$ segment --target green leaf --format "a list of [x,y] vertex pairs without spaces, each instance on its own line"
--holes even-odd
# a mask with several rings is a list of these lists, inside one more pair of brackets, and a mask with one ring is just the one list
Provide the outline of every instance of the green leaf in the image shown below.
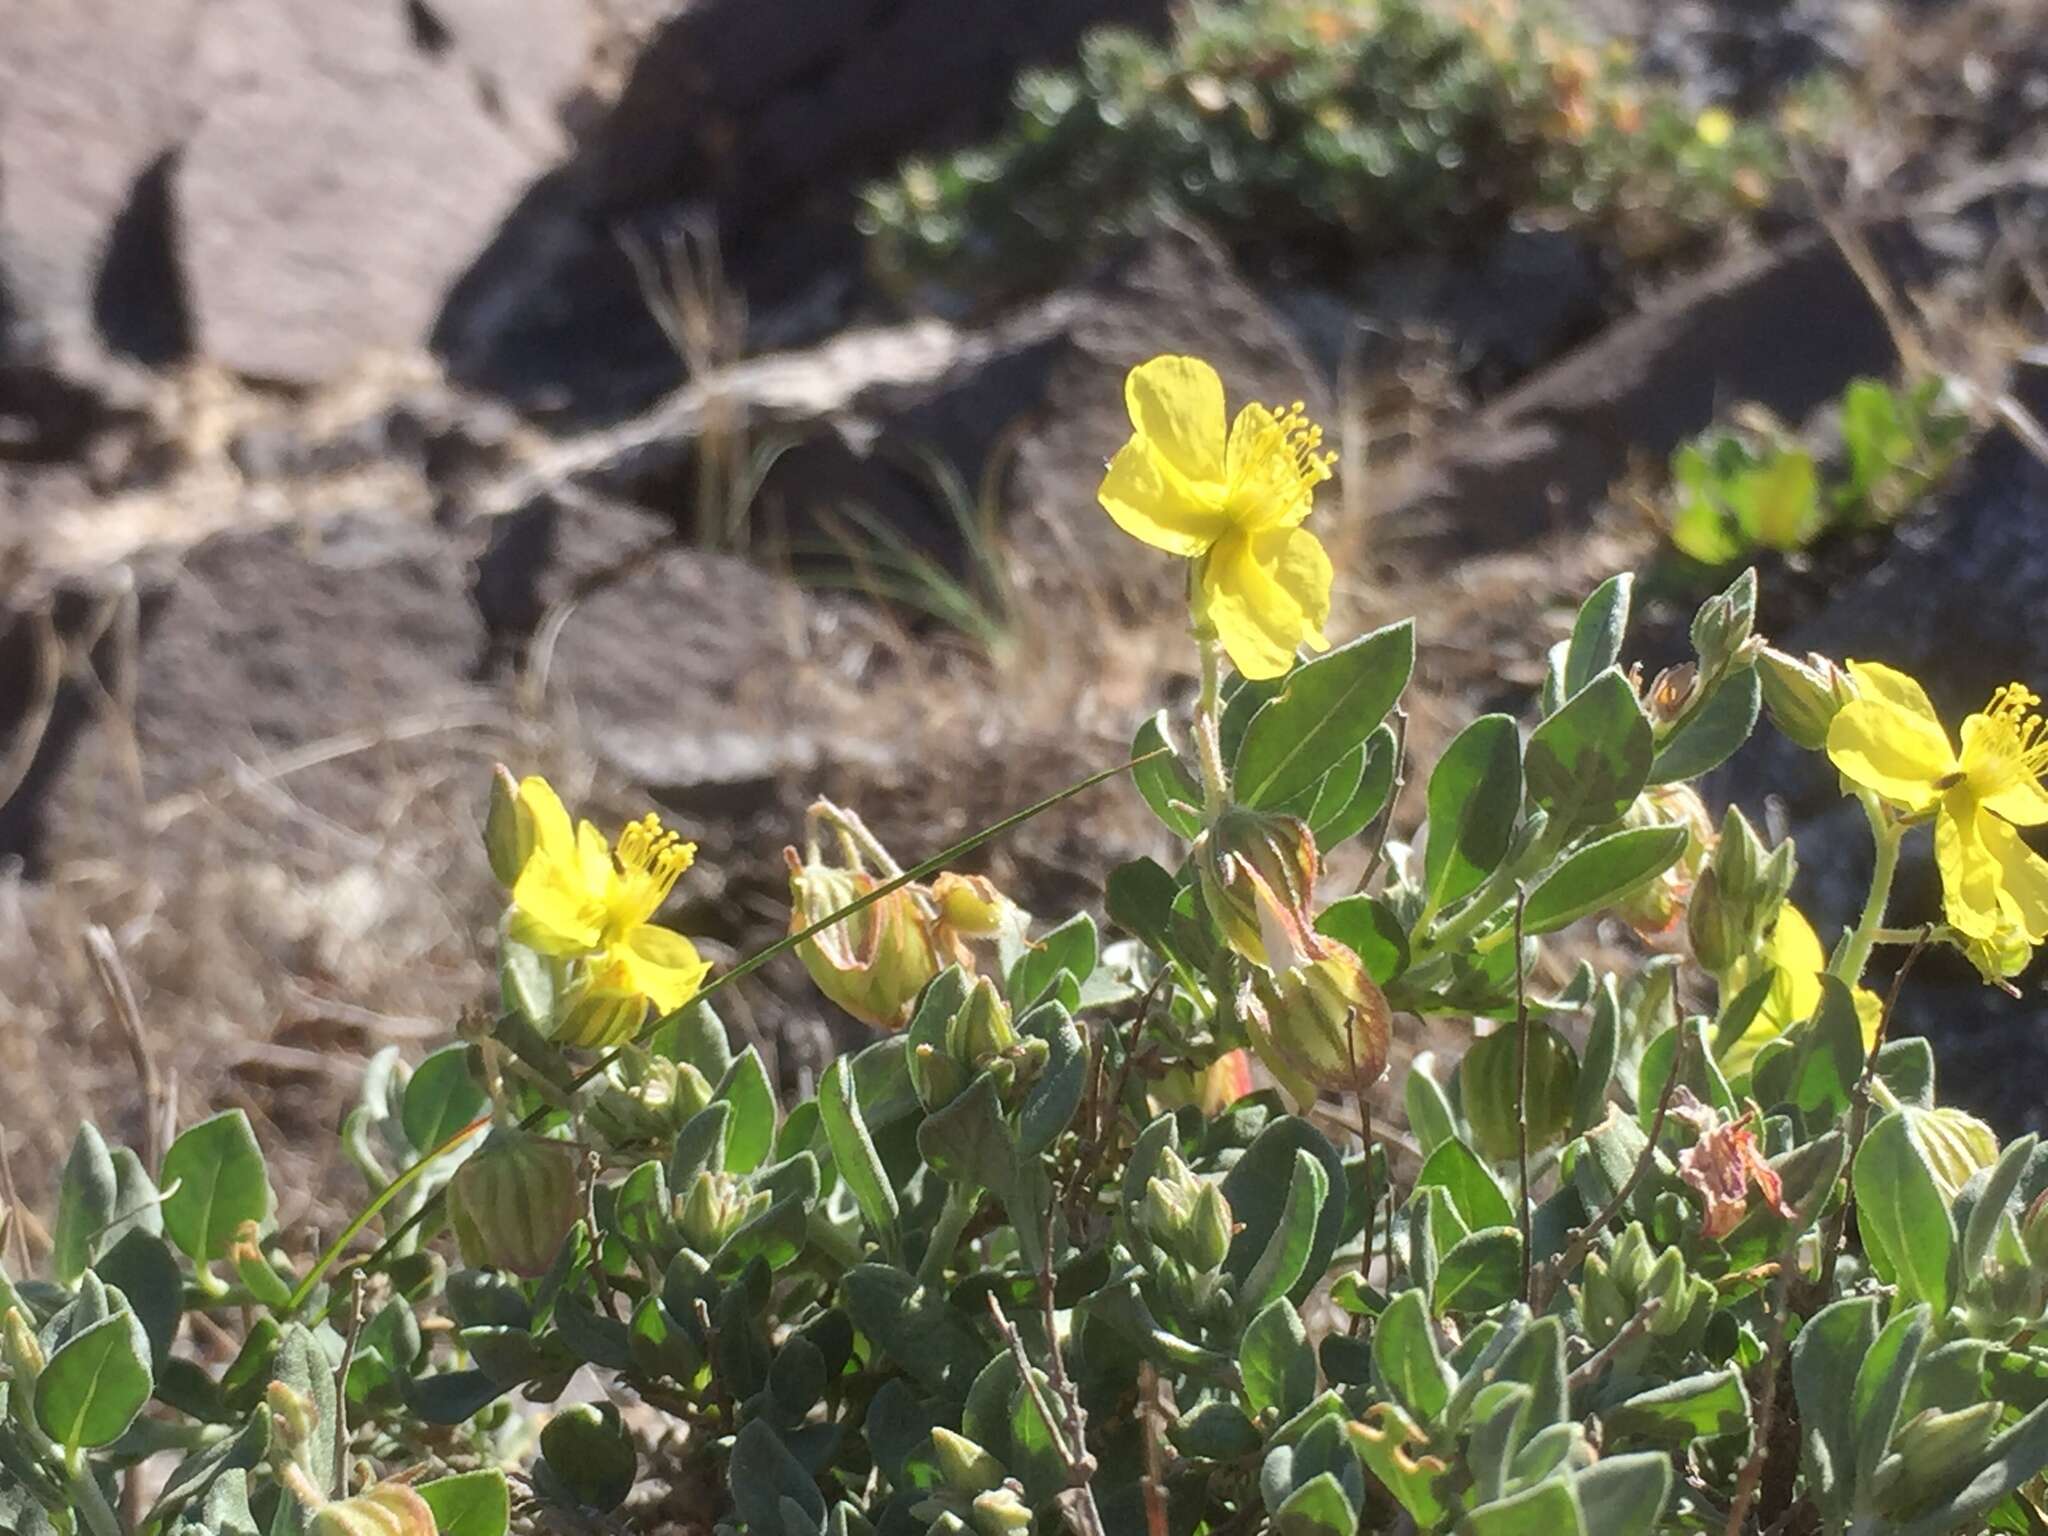
[[1951,1300],[1951,1267],[1956,1241],[1952,1220],[1932,1174],[1911,1135],[1903,1111],[1892,1111],[1870,1128],[1855,1160],[1854,1176],[1859,1224],[1872,1265],[1881,1277],[1898,1285],[1906,1300],[1927,1303],[1938,1316],[1946,1312]]
[[1866,1489],[1871,1486],[1872,1474],[1890,1446],[1908,1387],[1926,1342],[1931,1313],[1923,1304],[1900,1312],[1888,1322],[1858,1366],[1850,1402],[1850,1431],[1856,1451],[1856,1487]]
[[1563,676],[1564,695],[1568,700],[1619,660],[1631,604],[1633,576],[1625,571],[1612,576],[1595,589],[1580,608],[1567,648]]
[[1344,756],[1363,742],[1398,700],[1412,670],[1414,655],[1413,621],[1403,621],[1361,637],[1296,668],[1287,677],[1281,692],[1255,713],[1237,750],[1232,773],[1234,796],[1240,803],[1257,808],[1278,806],[1310,788]]
[[1723,681],[1710,700],[1661,745],[1650,771],[1649,784],[1659,785],[1697,778],[1719,766],[1747,740],[1761,711],[1761,682],[1753,665],[1732,674]]
[[1808,1124],[1830,1124],[1846,1113],[1866,1060],[1861,1021],[1848,986],[1833,975],[1821,976],[1822,999],[1812,1019],[1796,1031],[1791,1100],[1808,1118]]
[[442,1477],[418,1485],[418,1491],[434,1515],[438,1536],[504,1536],[509,1527],[509,1489],[504,1472],[494,1468]]
[[105,1283],[120,1290],[141,1323],[148,1341],[150,1361],[168,1361],[183,1308],[183,1278],[177,1261],[163,1239],[140,1230],[132,1230],[97,1262],[95,1271]]
[[1411,1066],[1404,1085],[1403,1100],[1409,1123],[1425,1159],[1441,1146],[1456,1137],[1455,1117],[1443,1089],[1428,1071],[1418,1064]]
[[1291,1493],[1274,1513],[1270,1529],[1274,1536],[1352,1536],[1358,1527],[1359,1514],[1335,1474],[1325,1471],[1303,1483]]
[[[617,1508],[630,1493],[638,1471],[638,1456],[632,1441],[622,1425],[616,1408],[608,1402],[600,1406],[575,1404],[554,1415],[541,1430],[540,1446],[546,1469],[558,1486],[580,1506],[604,1512]],[[745,1429],[733,1449],[732,1483],[758,1488],[755,1477],[740,1475],[741,1443],[750,1439]],[[762,1429],[774,1438],[764,1422],[756,1420],[747,1429]],[[823,1506],[819,1499],[817,1515],[822,1522]],[[756,1506],[741,1503],[742,1511]]]
[[1410,1289],[1395,1297],[1382,1315],[1373,1335],[1374,1362],[1392,1395],[1420,1424],[1433,1424],[1450,1398],[1452,1375],[1440,1356],[1422,1291]]
[[733,1444],[728,1470],[728,1484],[736,1510],[750,1531],[768,1535],[785,1531],[779,1505],[784,1498],[794,1501],[816,1528],[822,1528],[826,1513],[824,1500],[813,1477],[790,1451],[779,1434],[763,1419],[754,1419],[741,1429]]
[[1646,780],[1654,753],[1653,732],[1625,675],[1612,667],[1589,682],[1532,733],[1523,759],[1531,803],[1547,813],[1559,835],[1614,823],[1627,811]]
[[[714,1101],[732,1105],[732,1117],[726,1137],[725,1171],[747,1174],[762,1163],[773,1145],[777,1113],[773,1092],[757,1049],[751,1046],[735,1057],[714,1093]],[[671,1188],[685,1188],[671,1180]]]
[[1329,850],[1365,830],[1386,808],[1393,785],[1398,740],[1391,726],[1382,724],[1366,739],[1363,762],[1357,784],[1341,808],[1327,808],[1319,798],[1311,819],[1311,830],[1320,849]]
[[[335,1379],[335,1362],[329,1359],[312,1330],[297,1322],[284,1327],[269,1367],[274,1378],[292,1389],[311,1406],[315,1424],[333,1426],[340,1411]],[[303,1449],[302,1460],[319,1489],[326,1493],[335,1487],[337,1469],[333,1434],[314,1434]],[[465,1419],[476,1410],[472,1408],[460,1416]]]
[[1428,833],[1424,863],[1424,890],[1430,910],[1436,910],[1472,892],[1496,868],[1508,849],[1521,807],[1523,789],[1520,741],[1513,719],[1493,713],[1474,720],[1445,749],[1430,777],[1427,795]]
[[[1085,1093],[1091,1063],[1081,1035],[1064,1007],[1050,1000],[1033,1008],[1016,1021],[1020,1037],[1045,1041],[1050,1049],[1045,1064],[1017,1110],[1015,1124],[1018,1157],[1030,1159],[1049,1148],[1067,1128]],[[1088,931],[1092,940],[1094,931],[1091,923]]]
[[1274,1411],[1284,1420],[1306,1406],[1316,1393],[1318,1368],[1297,1308],[1281,1296],[1256,1314],[1243,1334],[1239,1355],[1246,1400],[1256,1415]]
[[1620,999],[1614,976],[1605,976],[1594,996],[1591,1009],[1591,1020],[1575,1089],[1573,1111],[1568,1130],[1571,1135],[1582,1135],[1605,1119],[1619,1048]]
[[90,1123],[80,1123],[61,1179],[52,1243],[51,1263],[53,1276],[61,1286],[72,1287],[91,1265],[97,1242],[118,1212],[118,1179],[114,1161],[100,1132]]
[[1242,1318],[1259,1313],[1274,1299],[1284,1297],[1304,1275],[1315,1240],[1318,1218],[1330,1192],[1329,1178],[1321,1163],[1306,1150],[1297,1150],[1281,1214],[1262,1253],[1240,1284],[1237,1311]]
[[1970,1211],[1964,1230],[1960,1271],[1966,1277],[1979,1275],[1991,1254],[2004,1216],[2032,1159],[2039,1140],[2037,1134],[2029,1133],[2008,1145],[1990,1172]]
[[555,970],[549,958],[510,937],[508,908],[505,922],[501,923],[497,949],[501,999],[507,1011],[516,1014],[542,1039],[552,1030],[556,988]]
[[1042,1000],[1059,982],[1062,976],[1070,979],[1076,988],[1068,1006],[1078,999],[1078,985],[1086,980],[1095,968],[1099,950],[1098,936],[1094,923],[1086,913],[1078,913],[1036,940],[1011,970],[1006,994],[1013,1008],[1020,1013]]
[[1878,1301],[1868,1296],[1839,1300],[1816,1313],[1794,1339],[1790,1351],[1791,1371],[1803,1434],[1803,1468],[1814,1496],[1824,1511],[1846,1514],[1853,1502],[1858,1451],[1853,1429],[1852,1401],[1857,1372],[1877,1335]]
[[1435,1187],[1443,1189],[1469,1230],[1514,1224],[1514,1212],[1505,1193],[1478,1155],[1461,1141],[1454,1139],[1444,1142],[1426,1159],[1416,1181],[1416,1189]]
[[890,1266],[863,1263],[848,1271],[841,1282],[845,1308],[855,1326],[929,1390],[961,1399],[988,1358],[989,1349],[943,1297],[918,1287],[912,1275]]
[[1543,879],[1530,894],[1524,906],[1523,929],[1530,936],[1552,932],[1612,904],[1670,868],[1684,854],[1690,834],[1683,827],[1646,827],[1617,831],[1578,850]]
[[1439,1262],[1434,1298],[1437,1313],[1483,1313],[1512,1299],[1519,1293],[1522,1262],[1522,1240],[1519,1230],[1509,1225],[1478,1229],[1455,1243]]
[[1694,1375],[1639,1393],[1600,1415],[1611,1445],[1624,1436],[1665,1444],[1682,1446],[1696,1438],[1709,1438],[1749,1432],[1751,1407],[1738,1369],[1731,1368]]
[[1304,1119],[1287,1115],[1271,1122],[1237,1160],[1222,1182],[1222,1192],[1240,1225],[1225,1262],[1225,1271],[1241,1285],[1264,1255],[1280,1222],[1296,1172],[1295,1152],[1306,1151],[1320,1163],[1327,1179],[1326,1193],[1310,1249],[1299,1278],[1292,1283],[1288,1294],[1298,1303],[1327,1269],[1343,1229],[1347,1198],[1342,1160],[1325,1137]]
[[469,1069],[470,1046],[458,1044],[445,1047],[427,1056],[409,1078],[402,1098],[401,1123],[412,1146],[422,1153],[435,1149],[489,1110],[488,1095]]
[[1143,763],[1132,771],[1132,782],[1148,806],[1171,831],[1191,842],[1202,830],[1200,808],[1205,800],[1199,783],[1183,763],[1173,739],[1170,716],[1163,708],[1140,726],[1131,746],[1133,760],[1166,748],[1168,753]]
[[1456,1526],[1457,1536],[1586,1536],[1583,1521],[1569,1484],[1561,1480],[1548,1480],[1471,1511]]
[[896,1244],[899,1209],[896,1193],[862,1117],[854,1074],[849,1059],[841,1056],[830,1065],[821,1081],[817,1103],[835,1165],[851,1192],[869,1226],[888,1248]]
[[1317,932],[1352,949],[1375,982],[1383,986],[1405,970],[1409,960],[1408,936],[1391,906],[1382,899],[1360,893],[1335,901],[1314,919]]
[[237,1109],[220,1113],[189,1128],[173,1144],[164,1158],[162,1184],[175,1190],[163,1203],[165,1231],[194,1262],[205,1263],[224,1257],[238,1227],[246,1220],[264,1224],[274,1205],[265,1162],[243,1110]]
[[36,1421],[43,1431],[69,1454],[110,1444],[128,1430],[154,1389],[147,1336],[133,1311],[124,1306],[69,1339],[51,1355],[36,1382],[34,1401]]
[[1119,865],[1109,874],[1105,894],[1105,908],[1110,920],[1157,952],[1170,954],[1173,906],[1180,887],[1171,874],[1151,858],[1142,858]]
[[1587,1532],[1603,1536],[1653,1536],[1670,1497],[1674,1476],[1670,1457],[1658,1452],[1605,1456],[1593,1466],[1579,1471],[1572,1480]]

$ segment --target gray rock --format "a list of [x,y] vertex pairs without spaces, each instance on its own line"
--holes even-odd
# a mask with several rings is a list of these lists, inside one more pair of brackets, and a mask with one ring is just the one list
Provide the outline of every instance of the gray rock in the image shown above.
[[448,288],[544,165],[549,146],[480,85],[455,45],[418,37],[403,7],[378,0],[218,0],[209,10],[196,80],[204,112],[179,158],[172,184],[199,351],[227,367],[255,377],[302,384],[333,377],[370,349],[422,343]]

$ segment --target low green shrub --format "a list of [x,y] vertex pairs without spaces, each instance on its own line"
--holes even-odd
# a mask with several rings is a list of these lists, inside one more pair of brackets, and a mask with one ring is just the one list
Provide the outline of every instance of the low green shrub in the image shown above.
[[[853,813],[820,801],[791,854],[791,935],[716,975],[658,915],[691,850],[649,816],[606,838],[537,779],[496,778],[484,849],[507,892],[496,1005],[415,1066],[379,1053],[341,1136],[371,1198],[318,1255],[278,1228],[265,1159],[238,1109],[185,1128],[158,1164],[81,1127],[38,1274],[0,1277],[0,1528],[33,1536],[462,1536],[665,1528],[772,1536],[1393,1532],[1541,1536],[1805,1530],[1903,1536],[2039,1529],[2048,1445],[2048,1157],[1938,1103],[1927,1043],[1893,1038],[1863,976],[1877,945],[1953,944],[2002,980],[2048,935],[2048,869],[2011,828],[2048,819],[2048,747],[2034,694],[2007,687],[1954,738],[1902,673],[1781,657],[1755,636],[1753,573],[1700,607],[1691,662],[1640,687],[1626,660],[1631,580],[1603,583],[1553,652],[1529,731],[1499,713],[1474,720],[1427,765],[1410,761],[1402,704],[1415,656],[1408,622],[1324,648],[1331,567],[1304,520],[1329,463],[1300,415],[1249,406],[1226,428],[1221,381],[1191,359],[1159,359],[1131,376],[1132,436],[1101,489],[1119,524],[1188,560],[1202,689],[1189,718],[1143,721],[1130,758],[1056,798],[1127,776],[1178,848],[1109,874],[1103,912],[1039,920],[954,863],[1039,805],[905,871]],[[1751,735],[1766,701],[1782,731],[1828,756],[1867,815],[1876,857],[1866,904],[1829,953],[1785,900],[1796,858],[1730,810],[1717,829],[1692,786]],[[793,948],[825,996],[877,1032],[805,1093],[779,1093],[754,1047],[738,1048],[711,1005],[772,955]],[[1405,1134],[1373,1124],[1371,1094],[1416,1019],[1477,1019],[1486,1032],[1445,1077],[1423,1058],[1404,1068]],[[1901,845],[1930,826],[1944,880],[1944,922],[1906,933],[1884,924]],[[1567,928],[1607,911],[1661,938],[1612,972],[1552,951]],[[1427,809],[1418,841],[1389,835],[1398,788],[1413,780]],[[1359,878],[1326,901],[1323,856],[1341,851]]]
[[1285,269],[1309,260],[1342,280],[1364,259],[1419,248],[1484,245],[1517,218],[1582,230],[1628,256],[1653,256],[1688,236],[1741,217],[1766,200],[1780,170],[1775,134],[1717,110],[1695,115],[1670,91],[1631,77],[1623,51],[1584,44],[1566,23],[1504,0],[1251,0],[1251,4],[1192,4],[1164,43],[1112,29],[1090,36],[1074,69],[1031,72],[1020,82],[1010,125],[990,143],[939,158],[915,160],[865,193],[861,220],[878,274],[906,291],[928,282],[973,290],[1045,283],[1164,203],[1194,215],[1229,242]]

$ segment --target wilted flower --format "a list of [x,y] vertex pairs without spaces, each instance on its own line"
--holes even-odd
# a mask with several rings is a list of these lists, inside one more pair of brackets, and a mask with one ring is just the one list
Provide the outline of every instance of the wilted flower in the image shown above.
[[2036,711],[2040,697],[2016,682],[1995,691],[1984,711],[1965,719],[1958,753],[1917,681],[1887,666],[1850,662],[1849,670],[1859,697],[1838,712],[1828,731],[1828,756],[1846,779],[1911,815],[1934,814],[1935,848],[1949,925],[1969,939],[1995,940],[2017,919],[2031,944],[2048,935],[2048,863],[2026,846],[2014,827],[2048,823],[2048,796],[2039,779],[2048,766],[2048,725]]
[[1762,1157],[1751,1128],[1754,1110],[1733,1121],[1724,1120],[1717,1109],[1702,1104],[1683,1086],[1675,1092],[1670,1114],[1692,1125],[1699,1132],[1697,1141],[1679,1156],[1678,1170],[1681,1180],[1703,1195],[1707,1207],[1702,1227],[1703,1237],[1716,1242],[1733,1231],[1746,1214],[1752,1185],[1765,1206],[1787,1219],[1798,1214],[1784,1202],[1781,1179]]
[[1684,853],[1664,873],[1636,889],[1616,907],[1616,914],[1645,936],[1669,932],[1685,910],[1699,876],[1716,843],[1716,829],[1697,791],[1685,783],[1649,788],[1639,796],[1623,819],[1626,827],[1679,826],[1689,833]]
[[968,941],[994,938],[1016,917],[1017,909],[988,877],[945,872],[935,878],[928,893],[931,906],[936,913],[933,938],[948,961],[970,971],[976,966]]
[[539,1138],[512,1128],[500,1128],[455,1172],[448,1187],[447,1210],[465,1262],[476,1267],[501,1268],[529,1278],[546,1272],[581,1213],[577,1150],[563,1142]]
[[1192,853],[1203,899],[1228,944],[1248,961],[1280,971],[1321,955],[1325,942],[1314,932],[1312,911],[1315,885],[1322,864],[1308,825],[1294,817],[1231,807],[1197,838]]
[[1112,461],[1098,493],[1100,502],[1122,529],[1149,545],[1195,561],[1192,606],[1199,627],[1218,636],[1233,665],[1248,679],[1274,678],[1287,672],[1301,643],[1325,649],[1332,566],[1320,540],[1300,526],[1311,510],[1314,487],[1329,478],[1335,455],[1321,451],[1322,431],[1306,419],[1300,402],[1279,411],[1247,403],[1227,429],[1224,385],[1212,366],[1194,357],[1160,356],[1131,370],[1124,391],[1134,434]]
[[1334,941],[1323,940],[1323,957],[1278,973],[1257,970],[1241,1001],[1259,1057],[1305,1109],[1322,1093],[1362,1092],[1384,1074],[1391,1044],[1391,1014],[1385,997],[1353,950]]
[[[941,968],[932,921],[912,888],[901,887],[797,945],[797,954],[824,995],[852,1015],[878,1028],[895,1030],[907,1022],[916,997]],[[791,889],[791,933],[797,932],[874,891],[884,881],[860,867],[837,867],[824,864],[814,849],[802,860],[793,848],[785,850]]]
[[585,962],[584,1011],[565,1010],[558,1028],[559,1037],[572,1044],[605,1045],[637,1033],[648,1002],[662,1013],[674,1012],[695,995],[709,968],[685,936],[651,922],[696,851],[650,814],[626,826],[612,846],[588,820],[574,828],[558,796],[543,778],[529,776],[518,784],[517,805],[531,821],[532,843],[512,888],[511,938],[546,955]]

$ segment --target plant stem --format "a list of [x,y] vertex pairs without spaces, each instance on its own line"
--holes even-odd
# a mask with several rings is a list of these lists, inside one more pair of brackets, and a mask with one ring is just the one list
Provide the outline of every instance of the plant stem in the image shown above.
[[1877,797],[1868,791],[1857,792],[1873,834],[1875,859],[1870,889],[1862,915],[1829,968],[1829,973],[1852,988],[1859,981],[1880,930],[1896,871],[1904,828],[1892,822]]
[[1212,821],[1229,803],[1229,787],[1221,756],[1220,737],[1220,649],[1214,636],[1197,635],[1197,645],[1201,663],[1201,684],[1193,726],[1203,790],[1205,818]]
[[921,1285],[935,1285],[943,1279],[946,1264],[957,1249],[961,1235],[979,1208],[981,1191],[966,1184],[949,1185],[939,1217],[919,1268],[917,1278]]
[[77,1507],[94,1536],[123,1536],[122,1526],[101,1490],[88,1462],[84,1462],[72,1473],[71,1484]]
[[1519,1183],[1519,1222],[1522,1241],[1520,1298],[1527,1304],[1531,1297],[1533,1227],[1528,1152],[1528,1076],[1529,1020],[1522,949],[1526,892],[1518,886],[1514,912],[1517,1052],[1516,1065],[1517,1156]]

